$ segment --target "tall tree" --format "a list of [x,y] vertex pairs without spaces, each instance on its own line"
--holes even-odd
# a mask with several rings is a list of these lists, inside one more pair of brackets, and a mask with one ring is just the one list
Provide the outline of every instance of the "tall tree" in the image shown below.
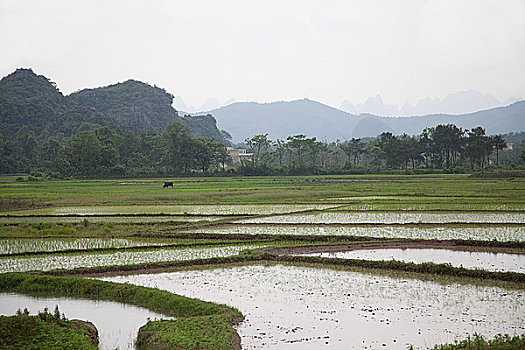
[[262,151],[266,149],[271,145],[271,141],[272,140],[268,139],[268,134],[259,134],[251,138],[247,138],[245,141],[248,146],[255,152],[253,159],[254,163],[257,164],[260,162],[261,156],[261,151]]

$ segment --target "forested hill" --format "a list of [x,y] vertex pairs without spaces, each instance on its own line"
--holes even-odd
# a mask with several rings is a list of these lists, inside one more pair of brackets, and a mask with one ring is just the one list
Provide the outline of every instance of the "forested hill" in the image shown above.
[[180,122],[189,128],[195,136],[205,136],[220,141],[224,140],[212,116],[188,117],[181,117],[171,105],[173,96],[162,89],[137,81],[131,80],[106,87],[82,90],[65,97],[48,78],[36,74],[30,69],[17,69],[16,71],[0,80],[0,126],[3,137],[9,140],[14,140],[31,135],[37,139],[42,140],[50,138],[65,139],[82,131],[95,130],[102,126],[106,126],[118,131],[130,130],[137,135],[152,129],[164,128],[170,122]]

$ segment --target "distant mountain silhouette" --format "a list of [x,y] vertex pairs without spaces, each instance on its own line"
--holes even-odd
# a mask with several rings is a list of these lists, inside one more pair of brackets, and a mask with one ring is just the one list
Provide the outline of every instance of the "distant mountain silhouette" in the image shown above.
[[349,100],[344,100],[340,109],[349,113],[358,114],[366,113],[381,116],[411,116],[433,114],[465,114],[497,107],[508,105],[518,100],[515,98],[511,98],[504,101],[500,101],[491,94],[483,94],[475,90],[469,90],[448,94],[444,99],[435,98],[431,99],[427,98],[419,100],[415,105],[411,105],[407,100],[400,109],[398,106],[384,103],[381,96],[370,97],[363,103],[354,105]]
[[227,131],[232,135],[234,142],[240,142],[255,135],[268,133],[271,139],[284,139],[288,136],[296,134],[314,135],[323,140],[343,139],[352,132],[360,118],[315,101],[305,99],[288,102],[259,103],[253,102],[239,102],[208,112],[217,119],[218,127]]
[[384,117],[367,114],[356,115],[347,113],[312,100],[305,99],[288,102],[258,103],[235,103],[209,112],[217,119],[218,128],[228,131],[232,136],[234,142],[240,142],[255,135],[268,133],[271,139],[284,139],[288,136],[298,134],[304,134],[311,137],[315,136],[321,140],[332,141],[337,139],[347,140],[353,137],[377,136],[386,130],[398,134],[406,133],[413,135],[420,134],[424,128],[438,125],[451,123],[463,128],[471,128],[481,126],[490,134],[525,131],[525,101],[518,102],[506,107],[502,107],[461,115],[438,114],[408,117]]

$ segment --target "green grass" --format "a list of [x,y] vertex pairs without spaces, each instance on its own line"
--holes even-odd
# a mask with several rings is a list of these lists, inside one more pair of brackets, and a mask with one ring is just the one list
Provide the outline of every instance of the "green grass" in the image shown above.
[[[357,197],[395,197],[387,200],[394,204],[399,202],[405,204],[426,202],[443,196],[450,199],[445,202],[467,204],[473,200],[481,204],[486,203],[496,205],[524,205],[525,180],[495,179],[476,179],[460,175],[408,176],[410,175],[388,176],[318,176],[296,177],[246,177],[206,178],[174,178],[175,189],[162,189],[162,179],[134,180],[99,180],[43,181],[31,183],[16,183],[13,177],[0,177],[0,200],[6,205],[0,206],[1,210],[8,211],[10,202],[14,209],[33,207],[37,204],[44,206],[101,205],[137,205],[209,203],[291,203],[300,202],[309,203],[343,198],[340,202],[355,202]],[[374,204],[378,199],[363,199],[358,202]],[[133,185],[120,185],[126,182],[133,182]]]
[[210,315],[212,316],[193,317],[189,317],[181,319],[158,321],[150,321],[140,329],[138,333],[136,346],[138,350],[155,349],[203,349],[226,350],[235,348],[235,333],[231,327],[229,327],[224,315]]
[[26,310],[13,316],[0,316],[0,349],[5,350],[19,349],[36,350],[44,349],[55,350],[94,350],[98,349],[98,339],[95,335],[93,330],[83,323],[75,320],[71,321],[60,315],[57,307],[54,315],[45,310],[34,316],[30,316]]
[[492,339],[485,340],[481,335],[475,333],[471,338],[470,335],[467,339],[451,344],[437,345],[431,350],[458,350],[462,349],[469,350],[518,350],[525,349],[525,335],[510,337],[512,336],[498,334]]

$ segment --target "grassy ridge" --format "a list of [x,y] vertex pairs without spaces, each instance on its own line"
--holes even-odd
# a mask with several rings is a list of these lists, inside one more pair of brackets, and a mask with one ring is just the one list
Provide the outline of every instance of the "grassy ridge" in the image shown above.
[[38,350],[42,349],[55,350],[94,350],[98,349],[98,337],[96,329],[78,320],[68,320],[59,313],[57,308],[54,314],[50,314],[45,310],[36,316],[31,316],[26,312],[11,316],[0,316],[0,350],[24,349],[29,350]]

